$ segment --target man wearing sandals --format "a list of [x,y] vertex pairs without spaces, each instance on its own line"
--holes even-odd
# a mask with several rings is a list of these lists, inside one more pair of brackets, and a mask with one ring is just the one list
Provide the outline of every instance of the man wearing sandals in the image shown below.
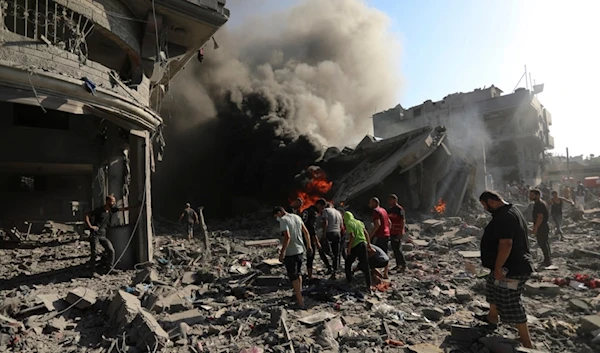
[[501,318],[503,323],[515,325],[518,329],[520,342],[527,348],[533,348],[527,324],[527,316],[521,297],[524,290],[524,285],[533,271],[533,266],[529,244],[527,223],[519,210],[511,204],[507,203],[500,195],[492,191],[486,191],[480,195],[480,201],[486,211],[491,213],[493,217],[485,229],[481,242],[481,260],[483,266],[491,270],[486,282],[486,299],[490,305],[490,312],[486,315],[478,318],[495,326]]

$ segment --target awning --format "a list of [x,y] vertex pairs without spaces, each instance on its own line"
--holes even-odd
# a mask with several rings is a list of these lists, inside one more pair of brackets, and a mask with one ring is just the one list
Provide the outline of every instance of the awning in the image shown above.
[[51,110],[55,110],[78,115],[89,114],[85,109],[85,104],[81,102],[64,98],[39,94],[36,96],[34,92],[11,88],[0,87],[0,101],[37,106],[42,106],[47,109]]

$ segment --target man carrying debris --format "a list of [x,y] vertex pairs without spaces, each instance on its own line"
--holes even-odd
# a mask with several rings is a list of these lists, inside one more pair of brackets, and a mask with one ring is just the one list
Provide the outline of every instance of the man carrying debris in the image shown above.
[[298,306],[302,308],[304,305],[302,294],[302,279],[301,274],[302,260],[305,249],[305,243],[308,256],[312,251],[309,232],[299,216],[285,212],[284,207],[278,206],[274,208],[273,215],[278,220],[283,238],[282,247],[280,254],[279,259],[286,267],[287,273],[292,285]]
[[303,206],[303,201],[302,199],[298,197],[288,206],[285,209],[287,213],[289,213],[299,215],[301,214],[302,204]]
[[368,259],[369,265],[371,272],[371,281],[374,285],[378,285],[381,281],[383,277],[382,276],[378,269],[382,269],[386,268],[389,264],[389,256],[379,247],[375,245],[371,245],[368,251]]
[[340,262],[340,250],[342,238],[341,239],[341,234],[343,219],[341,213],[333,207],[327,207],[329,203],[324,199],[320,199],[316,202],[316,206],[321,213],[321,217],[323,221],[323,236],[322,241],[329,243],[330,248],[332,251],[333,272],[330,278],[335,279]]
[[543,253],[544,259],[543,266],[549,266],[552,264],[551,257],[551,252],[549,240],[549,235],[550,229],[548,223],[549,214],[546,202],[541,199],[541,192],[537,189],[532,189],[529,195],[530,201],[534,202],[532,217],[534,224],[531,234],[536,235],[537,242]]
[[191,207],[190,203],[186,203],[185,208],[183,212],[179,218],[179,222],[181,222],[184,217],[185,217],[187,225],[187,236],[190,241],[194,238],[193,237],[194,224],[199,224],[199,220],[198,215]]
[[[87,225],[92,232],[90,239],[91,255],[91,260],[92,271],[96,273],[96,249],[97,243],[100,243],[104,248],[107,254],[107,262],[110,269],[115,263],[115,251],[111,242],[107,237],[107,230],[110,225],[112,219],[112,215],[118,212],[128,211],[130,207],[122,208],[116,208],[116,199],[112,194],[106,197],[104,206],[99,207],[85,215],[85,221]],[[92,223],[90,217],[94,218]]]
[[563,220],[563,201],[574,205],[574,202],[571,200],[563,197],[559,197],[557,191],[552,191],[552,197],[549,202],[550,208],[550,213],[553,220],[556,226],[556,233],[560,236],[560,240],[563,241],[563,233],[561,228]]
[[321,245],[317,236],[317,226],[318,214],[319,212],[316,206],[312,205],[301,213],[301,217],[309,233],[313,250],[311,253],[307,254],[307,268],[308,280],[312,279],[313,275],[313,264],[316,250],[318,250],[321,258],[325,264],[328,271],[331,272],[331,265],[330,265],[326,254]]
[[406,268],[406,262],[402,250],[402,239],[405,234],[405,213],[403,207],[399,204],[397,195],[391,194],[388,199],[389,208],[387,212],[391,222],[390,237],[392,248],[396,262],[396,269],[400,272],[404,272]]
[[[388,245],[390,238],[390,227],[391,223],[387,212],[384,208],[380,207],[380,201],[377,197],[373,197],[368,204],[373,211],[373,219],[374,227],[369,235],[371,243],[379,247],[387,254],[388,250]],[[389,265],[385,267],[385,268],[383,277],[387,279],[388,275]]]
[[353,281],[353,275],[352,266],[355,260],[358,259],[359,263],[355,270],[361,269],[364,274],[367,288],[369,291],[371,287],[371,276],[368,258],[368,252],[371,246],[367,231],[363,222],[356,220],[351,212],[346,211],[344,214],[344,222],[348,238],[347,255],[345,266],[346,279],[349,284]]
[[527,223],[520,211],[511,204],[507,203],[500,195],[492,191],[486,191],[480,195],[480,201],[486,211],[492,213],[492,219],[485,228],[481,241],[481,259],[483,267],[491,270],[486,282],[486,299],[490,305],[490,310],[488,314],[476,318],[496,326],[500,318],[504,323],[516,325],[519,333],[520,341],[525,348],[533,348],[527,324],[527,316],[521,297],[524,290],[524,286],[533,271],[528,235]]

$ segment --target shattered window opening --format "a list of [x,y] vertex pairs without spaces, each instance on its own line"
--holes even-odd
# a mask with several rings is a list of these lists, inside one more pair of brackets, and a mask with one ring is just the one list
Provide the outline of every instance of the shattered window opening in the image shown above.
[[95,26],[89,19],[51,0],[0,0],[0,7],[3,13],[5,28],[14,33],[51,44],[59,48],[81,56],[87,57],[87,46],[86,39]]

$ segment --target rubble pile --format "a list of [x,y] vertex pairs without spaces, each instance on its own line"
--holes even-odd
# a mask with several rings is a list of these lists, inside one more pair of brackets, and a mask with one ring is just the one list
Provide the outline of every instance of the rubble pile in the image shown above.
[[[292,309],[291,287],[278,260],[279,243],[276,224],[266,214],[247,221],[251,228],[225,223],[213,223],[223,230],[211,232],[211,257],[204,251],[200,240],[186,241],[171,224],[156,224],[154,263],[139,264],[131,271],[113,271],[106,275],[91,275],[85,265],[89,258],[89,243],[72,232],[52,232],[31,236],[20,247],[0,249],[0,352],[222,352],[377,352],[381,351],[436,352],[516,352],[516,330],[502,324],[495,332],[475,321],[474,314],[484,314],[488,308],[484,295],[486,271],[479,266],[479,241],[490,216],[483,213],[454,217],[431,219],[407,225],[414,243],[402,244],[409,265],[405,273],[391,271],[389,285],[381,285],[374,294],[365,294],[360,277],[350,286],[342,279],[328,280],[317,259],[316,279],[304,282],[305,310]],[[564,220],[565,241],[552,240],[554,266],[538,271],[527,284],[524,297],[533,342],[542,352],[596,352],[600,349],[600,224],[598,211],[586,212],[584,221]],[[533,253],[541,262],[541,253],[534,244]],[[477,271],[467,271],[470,263],[477,264]]]

